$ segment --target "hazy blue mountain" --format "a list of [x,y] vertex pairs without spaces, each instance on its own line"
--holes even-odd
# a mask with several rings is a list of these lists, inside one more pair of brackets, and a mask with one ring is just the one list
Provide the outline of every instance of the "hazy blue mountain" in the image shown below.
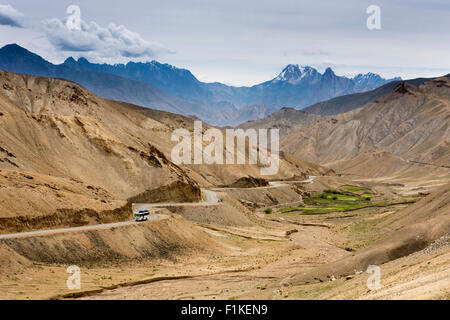
[[35,54],[15,44],[10,44],[5,46],[0,49],[0,68],[4,70],[13,72],[33,75],[50,77],[54,77],[56,73],[56,69],[54,65]]
[[76,60],[70,57],[62,64],[74,70],[83,71],[107,73],[122,77],[147,83],[157,87],[166,92],[191,101],[203,103],[208,100],[208,90],[202,87],[202,83],[196,79],[194,75],[189,70],[177,68],[168,64],[162,64],[156,61],[142,63],[130,62],[126,64],[114,64],[116,65],[90,63],[87,59],[83,58]]
[[[283,108],[262,118],[243,123],[238,127],[245,128],[268,128],[273,127],[281,129],[282,134],[285,134],[300,126],[306,126],[319,120],[321,120],[325,117],[332,116],[360,108],[367,104],[374,103],[380,103],[380,99],[394,92],[403,93],[412,93],[406,90],[410,87],[417,87],[428,81],[437,79],[442,77],[436,78],[418,78],[406,80],[398,80],[392,81],[372,90],[358,93],[340,96],[321,102],[300,110],[292,108]],[[450,73],[443,77],[450,78]],[[327,120],[333,123],[333,118]],[[442,86],[445,84],[436,84]]]
[[121,64],[112,65],[91,63],[84,58],[80,58],[76,61],[72,58],[68,58],[63,65],[81,71],[89,71],[109,73],[130,79],[145,82],[155,86],[164,91],[183,99],[202,104],[208,104],[215,109],[225,102],[233,103],[239,109],[247,105],[263,104],[269,107],[278,109],[284,106],[301,108],[330,98],[346,94],[371,90],[397,78],[387,80],[374,73],[361,74],[352,79],[338,76],[329,68],[322,74],[315,69],[309,66],[300,67],[299,65],[289,64],[275,79],[250,87],[237,87],[229,86],[219,83],[204,83],[199,81],[189,70],[177,68],[168,64],[162,64],[156,61],[141,63],[130,62],[125,65]]
[[148,83],[121,77],[111,73],[84,70],[76,67],[69,58],[66,62],[60,65],[52,64],[41,57],[17,45],[13,44],[2,47],[0,50],[0,69],[11,72],[27,74],[38,76],[61,78],[76,82],[103,98],[123,101],[155,109],[162,110],[185,115],[195,115],[207,121],[217,121],[218,124],[228,120],[222,116],[222,112],[212,110],[205,105],[199,104],[181,99],[166,92]]
[[104,98],[119,100],[157,109],[188,115],[193,115],[214,125],[234,125],[244,121],[255,119],[270,111],[276,111],[283,107],[303,108],[319,102],[344,95],[372,90],[396,79],[385,79],[374,73],[360,74],[353,78],[337,76],[330,67],[322,74],[312,67],[293,64],[286,66],[278,76],[271,80],[249,87],[240,87],[228,86],[221,83],[205,83],[198,80],[190,71],[154,61],[142,63],[130,62],[126,64],[102,64],[92,63],[84,58],[75,59],[70,56],[64,63],[57,65],[51,63],[39,56],[13,43],[0,49],[0,68],[7,71],[49,77],[57,77],[75,81]]
[[376,74],[369,72],[370,73],[363,74],[359,74],[352,79],[355,83],[355,90],[358,92],[363,92],[372,90],[381,86],[389,82],[395,81],[399,81],[403,80],[399,77],[392,78],[387,80]]
[[251,102],[256,103],[261,103],[271,107],[291,107],[301,109],[315,103],[339,96],[359,92],[371,90],[395,79],[386,80],[377,75],[374,77],[365,77],[361,75],[352,79],[341,76],[337,76],[331,68],[327,68],[323,74],[320,73],[314,68],[307,66],[302,67],[298,65],[290,64],[282,70],[280,74],[273,79],[264,83],[251,87],[249,94]]

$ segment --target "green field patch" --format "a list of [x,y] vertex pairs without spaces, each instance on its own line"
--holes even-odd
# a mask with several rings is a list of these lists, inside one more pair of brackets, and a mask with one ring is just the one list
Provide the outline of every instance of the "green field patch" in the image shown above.
[[366,197],[348,193],[338,192],[334,190],[325,190],[324,192],[319,194],[315,194],[311,197],[304,200],[305,204],[312,205],[317,205],[338,204],[345,204],[352,205],[358,202],[367,202]]
[[407,199],[397,202],[392,202],[380,201],[380,199],[374,199],[376,195],[366,188],[356,186],[346,185],[353,191],[358,191],[367,190],[360,194],[353,193],[349,191],[347,192],[331,189],[324,190],[322,193],[317,193],[303,200],[305,205],[305,206],[281,208],[278,213],[282,214],[291,213],[295,214],[297,212],[301,215],[307,215],[324,214],[336,212],[344,212],[373,207],[383,207],[402,204],[408,204],[417,201],[417,199]]
[[389,203],[385,201],[375,201],[377,202],[370,201],[366,201],[348,204],[349,203],[341,203],[325,205],[321,205],[305,207],[297,207],[283,208],[279,210],[279,213],[285,213],[298,212],[302,215],[308,215],[323,214],[335,212],[344,212],[356,210],[373,207],[385,207],[394,205],[415,203],[415,200],[408,200],[406,201]]
[[383,206],[382,204],[376,205],[378,204],[355,204],[351,205],[333,205],[325,206],[309,207],[305,207],[283,208],[279,210],[280,213],[299,212],[305,215],[312,214],[310,215],[317,214],[322,214],[336,212],[343,212],[355,210],[360,209],[367,207],[378,206]]
[[335,212],[343,212],[356,210],[368,207],[375,206],[372,204],[354,204],[352,205],[334,205],[322,207],[314,207],[302,208],[301,212],[303,213],[301,214],[321,214]]
[[361,197],[365,198],[368,197],[375,197],[375,194],[367,192],[363,192],[365,193],[361,194]]
[[380,207],[388,205],[388,203],[381,201],[373,201],[373,193],[365,192],[361,195],[335,190],[324,190],[324,192],[315,194],[304,200],[305,206],[283,208],[278,211],[280,213],[285,213],[298,212],[302,215],[306,215],[323,214],[335,212],[343,212],[356,210],[371,207]]
[[370,189],[368,188],[357,186],[349,185],[345,185],[341,187],[344,188],[342,189],[349,191],[370,191]]
[[286,208],[282,208],[278,211],[281,213],[286,213],[298,211],[301,211],[302,207],[290,207]]

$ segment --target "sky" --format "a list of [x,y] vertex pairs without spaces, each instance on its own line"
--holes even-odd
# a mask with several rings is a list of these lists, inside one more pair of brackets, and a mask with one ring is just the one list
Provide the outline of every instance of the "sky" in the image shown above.
[[[310,65],[322,72],[329,66],[339,75],[353,76],[359,73],[374,72],[386,78],[399,76],[405,79],[438,76],[450,73],[450,0],[371,0],[313,1],[291,0],[145,0],[85,0],[79,1],[51,0],[0,0],[0,47],[9,43],[17,43],[54,63],[62,63],[68,56],[85,57],[94,62],[119,63],[130,61],[157,61],[188,69],[201,81],[210,82],[218,81],[230,85],[253,85],[274,78],[288,64]],[[377,5],[380,9],[380,29],[368,29],[366,20],[373,14],[365,12],[370,5]],[[74,11],[66,11],[71,4],[80,8],[80,24],[74,23]]]

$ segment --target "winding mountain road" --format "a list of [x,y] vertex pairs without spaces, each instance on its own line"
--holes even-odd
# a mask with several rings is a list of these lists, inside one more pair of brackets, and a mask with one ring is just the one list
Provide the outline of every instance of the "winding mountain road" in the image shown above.
[[[50,234],[70,232],[92,230],[106,229],[142,223],[134,220],[103,224],[99,224],[76,227],[41,230],[26,232],[6,234],[0,234],[0,240],[5,239],[10,239],[23,237],[47,235]],[[209,190],[203,189],[201,190],[204,195],[205,201],[196,203],[133,203],[132,206],[133,213],[140,211],[138,210],[146,209],[150,210],[152,208],[176,206],[188,206],[211,205],[216,205],[220,203],[216,192]],[[161,216],[157,214],[150,214],[147,219],[147,221],[162,220]]]
[[[91,230],[106,229],[140,223],[133,220],[129,221],[117,222],[113,223],[101,224],[89,225],[77,227],[63,228],[44,230],[40,230],[27,232],[6,234],[0,234],[0,240],[32,236],[37,236],[50,234],[70,232]],[[157,215],[153,215],[148,218],[148,220],[158,220],[163,219]]]
[[[113,223],[89,225],[77,227],[63,228],[44,230],[39,230],[27,232],[4,234],[0,234],[0,240],[18,238],[22,237],[37,236],[59,233],[93,230],[106,229],[142,223],[131,220],[129,221],[117,222]],[[133,203],[132,206],[133,213],[137,212],[144,209],[160,208],[176,206],[202,206],[221,205],[216,191],[231,189],[236,189],[234,188],[214,188],[212,189],[201,189],[201,191],[204,196],[204,201],[195,203]],[[269,186],[250,188],[253,189],[276,188],[287,184],[296,183],[312,183],[315,177],[310,175],[309,179],[301,181],[277,181],[269,182]],[[147,221],[162,220],[161,216],[157,214],[149,214]]]

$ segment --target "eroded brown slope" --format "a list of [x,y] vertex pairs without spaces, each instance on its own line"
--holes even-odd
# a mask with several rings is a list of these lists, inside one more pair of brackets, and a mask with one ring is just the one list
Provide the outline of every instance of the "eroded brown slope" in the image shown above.
[[[86,208],[102,213],[127,206],[126,200],[145,193],[149,190],[166,190],[165,186],[176,186],[181,182],[181,190],[195,190],[190,193],[182,192],[168,192],[148,201],[180,202],[201,200],[198,187],[226,184],[248,175],[260,177],[260,167],[256,165],[207,165],[177,166],[170,161],[170,154],[175,142],[171,141],[172,131],[180,127],[193,131],[193,119],[165,112],[148,109],[124,103],[102,99],[75,83],[63,80],[28,76],[0,71],[0,217],[9,218],[22,217],[24,231],[33,228],[33,222],[26,217],[50,216],[63,210],[69,215],[83,215],[82,221],[95,221],[83,213]],[[318,168],[300,161],[286,161],[281,159],[279,173],[272,179],[286,179],[296,176],[319,173]],[[59,226],[61,221],[69,221],[62,217],[42,224],[48,226]],[[8,230],[12,221],[3,222],[3,229]],[[176,199],[168,199],[175,194],[181,195]],[[183,188],[183,183],[195,188]],[[18,225],[12,229],[17,232]],[[209,127],[205,123],[204,130]]]
[[151,139],[153,130],[157,130],[162,124],[137,112],[126,112],[111,102],[103,100],[81,87],[71,82],[54,79],[48,79],[0,72],[0,218],[0,227],[3,232],[23,231],[32,229],[118,221],[131,218],[131,211],[126,199],[141,192],[177,181],[195,184],[180,168],[172,164],[153,144],[158,139]]
[[52,176],[73,179],[90,185],[94,188],[100,187],[115,198],[124,199],[143,191],[153,185],[158,186],[182,178],[184,173],[173,165],[151,143],[157,139],[151,139],[152,131],[157,130],[161,124],[136,112],[126,113],[115,106],[112,102],[104,101],[76,84],[65,81],[10,74],[3,72],[1,76],[3,89],[1,93],[1,136],[0,144],[3,150],[7,150],[10,155],[3,152],[1,165],[3,169],[35,172]]
[[340,169],[344,167],[347,160],[366,154],[370,157],[379,152],[387,152],[402,158],[396,162],[407,161],[406,165],[422,163],[444,168],[449,166],[450,160],[450,78],[439,78],[426,82],[418,87],[403,83],[396,87],[394,91],[385,96],[367,104],[362,108],[328,118],[305,127],[300,127],[282,139],[282,151],[296,155],[301,155],[307,160],[324,164]]
[[256,129],[263,128],[275,128],[280,130],[280,134],[284,135],[290,132],[296,128],[300,126],[305,126],[323,119],[325,117],[318,115],[291,108],[283,108],[276,112],[275,112],[264,118],[256,120],[243,123],[238,126],[239,128],[248,129],[252,128]]

